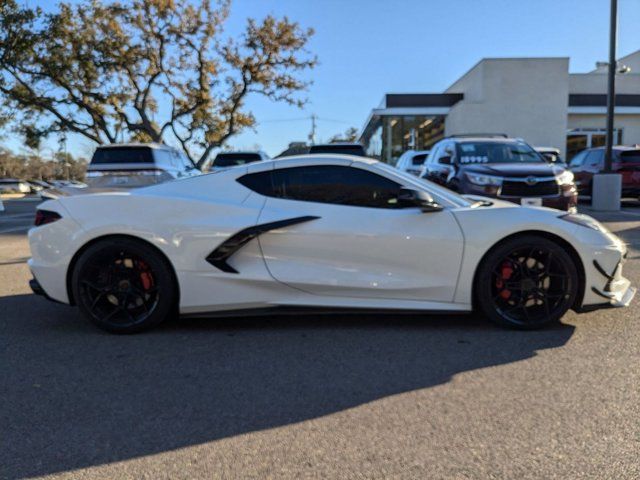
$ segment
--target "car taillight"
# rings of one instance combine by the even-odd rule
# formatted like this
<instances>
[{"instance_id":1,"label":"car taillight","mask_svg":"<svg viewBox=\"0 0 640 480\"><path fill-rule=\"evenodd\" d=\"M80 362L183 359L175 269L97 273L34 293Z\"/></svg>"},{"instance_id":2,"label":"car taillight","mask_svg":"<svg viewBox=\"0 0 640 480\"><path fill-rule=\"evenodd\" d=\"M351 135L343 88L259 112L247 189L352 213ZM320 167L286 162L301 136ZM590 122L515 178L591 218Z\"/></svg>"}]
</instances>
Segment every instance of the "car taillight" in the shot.
<instances>
[{"instance_id":1,"label":"car taillight","mask_svg":"<svg viewBox=\"0 0 640 480\"><path fill-rule=\"evenodd\" d=\"M36 213L34 225L36 226L40 226L54 222L62 218L57 212L50 211L46 210L37 210Z\"/></svg>"}]
</instances>

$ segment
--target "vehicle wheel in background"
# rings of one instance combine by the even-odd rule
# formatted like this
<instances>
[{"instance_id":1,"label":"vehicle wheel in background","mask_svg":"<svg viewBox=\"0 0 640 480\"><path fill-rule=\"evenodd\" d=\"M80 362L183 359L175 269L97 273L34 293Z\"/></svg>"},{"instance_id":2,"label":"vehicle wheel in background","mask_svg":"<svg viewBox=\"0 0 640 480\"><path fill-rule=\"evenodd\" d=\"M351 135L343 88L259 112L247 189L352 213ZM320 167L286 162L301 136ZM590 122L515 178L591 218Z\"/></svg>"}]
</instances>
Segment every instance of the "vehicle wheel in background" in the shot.
<instances>
[{"instance_id":1,"label":"vehicle wheel in background","mask_svg":"<svg viewBox=\"0 0 640 480\"><path fill-rule=\"evenodd\" d=\"M544 237L535 235L522 235L510 239L499 245L488 253L481 263L475 281L476 303L483 313L492 321L503 326L521 329L535 329L558 321L574 303L578 290L578 270L572 258L560 245Z\"/></svg>"},{"instance_id":2,"label":"vehicle wheel in background","mask_svg":"<svg viewBox=\"0 0 640 480\"><path fill-rule=\"evenodd\" d=\"M82 253L75 265L72 277L72 287L74 299L85 316L97 326L112 333L134 333L148 329L158 324L174 313L177 299L177 287L173 272L170 266L162 255L142 242L127 238L109 238L92 245Z\"/></svg>"}]
</instances>

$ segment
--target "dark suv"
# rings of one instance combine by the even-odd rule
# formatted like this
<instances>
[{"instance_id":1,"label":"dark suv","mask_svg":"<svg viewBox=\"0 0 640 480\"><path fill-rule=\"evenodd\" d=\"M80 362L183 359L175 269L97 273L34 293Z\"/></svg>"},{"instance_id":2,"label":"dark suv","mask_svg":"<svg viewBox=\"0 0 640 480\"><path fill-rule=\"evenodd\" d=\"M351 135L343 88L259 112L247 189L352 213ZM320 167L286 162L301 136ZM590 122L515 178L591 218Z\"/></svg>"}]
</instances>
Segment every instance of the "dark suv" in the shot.
<instances>
[{"instance_id":1,"label":"dark suv","mask_svg":"<svg viewBox=\"0 0 640 480\"><path fill-rule=\"evenodd\" d=\"M622 197L640 197L640 148L636 147L613 146L612 171L622 174ZM569 163L570 170L574 173L579 194L591 196L592 182L593 175L604 171L604 147L598 148L586 149L577 154Z\"/></svg>"},{"instance_id":2,"label":"dark suv","mask_svg":"<svg viewBox=\"0 0 640 480\"><path fill-rule=\"evenodd\" d=\"M524 141L500 135L492 136L461 136L448 137L435 144L423 168L422 177L461 193L498 198L526 205L543 206L565 210L575 210L577 203L577 193L572 173L562 166L549 164L543 157Z\"/></svg>"}]
</instances>

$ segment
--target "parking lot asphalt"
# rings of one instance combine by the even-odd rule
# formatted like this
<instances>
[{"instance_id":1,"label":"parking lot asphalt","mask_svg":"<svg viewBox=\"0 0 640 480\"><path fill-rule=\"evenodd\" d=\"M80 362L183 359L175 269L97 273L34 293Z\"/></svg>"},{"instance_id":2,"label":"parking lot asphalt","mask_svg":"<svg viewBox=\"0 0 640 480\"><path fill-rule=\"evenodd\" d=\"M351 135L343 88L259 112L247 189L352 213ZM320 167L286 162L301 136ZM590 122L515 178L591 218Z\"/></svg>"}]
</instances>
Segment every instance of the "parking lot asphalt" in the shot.
<instances>
[{"instance_id":1,"label":"parking lot asphalt","mask_svg":"<svg viewBox=\"0 0 640 480\"><path fill-rule=\"evenodd\" d=\"M87 325L76 309L48 302L29 293L25 230L30 223L16 217L11 228L0 215L0 478L185 478L526 478L640 478L640 298L629 308L567 314L561 325L543 331L523 332L497 329L474 315L458 316L355 315L174 320L145 335L112 336ZM629 204L622 212L599 217L629 244L630 252L624 275L640 286L640 208ZM9 205L8 215L21 215L29 207Z\"/></svg>"}]
</instances>

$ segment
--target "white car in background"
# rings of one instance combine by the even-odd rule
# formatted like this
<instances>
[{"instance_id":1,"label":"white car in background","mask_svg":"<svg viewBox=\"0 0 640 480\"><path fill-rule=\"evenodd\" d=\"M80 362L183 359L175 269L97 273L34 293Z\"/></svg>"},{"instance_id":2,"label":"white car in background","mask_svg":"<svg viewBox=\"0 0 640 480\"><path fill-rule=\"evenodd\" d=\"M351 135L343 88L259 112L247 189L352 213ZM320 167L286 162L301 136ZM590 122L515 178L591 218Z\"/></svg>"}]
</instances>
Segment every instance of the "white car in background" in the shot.
<instances>
[{"instance_id":1,"label":"white car in background","mask_svg":"<svg viewBox=\"0 0 640 480\"><path fill-rule=\"evenodd\" d=\"M413 175L418 176L421 174L422 168L430 151L428 150L408 150L399 157L395 167L400 170L410 173Z\"/></svg>"},{"instance_id":2,"label":"white car in background","mask_svg":"<svg viewBox=\"0 0 640 480\"><path fill-rule=\"evenodd\" d=\"M553 147L534 147L534 150L541 154L549 163L556 164L566 164L561 155L560 149Z\"/></svg>"},{"instance_id":3,"label":"white car in background","mask_svg":"<svg viewBox=\"0 0 640 480\"><path fill-rule=\"evenodd\" d=\"M87 170L85 182L90 189L123 189L136 188L201 174L194 164L181 152L167 145L154 143L146 144L118 144L102 145L96 148ZM66 185L70 187L78 187L78 185Z\"/></svg>"},{"instance_id":4,"label":"white car in background","mask_svg":"<svg viewBox=\"0 0 640 480\"><path fill-rule=\"evenodd\" d=\"M0 179L0 193L22 193L26 194L31 192L32 189L28 182L16 179L8 178Z\"/></svg>"},{"instance_id":5,"label":"white car in background","mask_svg":"<svg viewBox=\"0 0 640 480\"><path fill-rule=\"evenodd\" d=\"M108 331L126 333L147 329L179 312L184 315L237 314L315 309L334 312L347 309L380 310L468 312L475 308L497 324L524 329L538 328L559 320L569 308L628 305L636 292L621 272L627 249L623 242L591 217L545 208L523 207L510 202L469 199L374 160L346 155L306 155L244 165L210 174L128 191L65 197L39 205L35 225L29 232L33 291L57 301L78 306L88 319Z\"/></svg>"}]
</instances>

